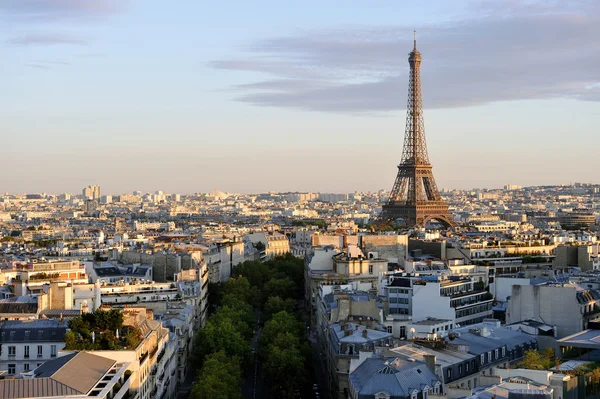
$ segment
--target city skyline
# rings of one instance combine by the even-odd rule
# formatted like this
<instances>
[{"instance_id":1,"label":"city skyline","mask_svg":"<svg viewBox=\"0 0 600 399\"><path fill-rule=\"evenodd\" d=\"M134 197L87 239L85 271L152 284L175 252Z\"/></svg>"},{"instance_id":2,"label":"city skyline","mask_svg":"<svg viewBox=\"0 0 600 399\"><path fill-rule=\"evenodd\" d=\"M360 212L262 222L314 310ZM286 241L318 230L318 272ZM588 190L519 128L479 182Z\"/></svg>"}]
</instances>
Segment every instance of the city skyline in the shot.
<instances>
[{"instance_id":1,"label":"city skyline","mask_svg":"<svg viewBox=\"0 0 600 399\"><path fill-rule=\"evenodd\" d=\"M390 190L402 149L408 68L405 58L411 48L413 28L419 33L419 47L423 54L423 95L429 151L439 188L501 187L506 184L534 185L565 184L576 181L599 182L594 172L594 127L600 120L600 76L595 67L600 61L600 45L594 40L600 33L599 5L589 2L468 3L430 1L420 8L384 2L372 6L350 2L288 7L269 1L229 8L183 1L176 9L157 2L7 1L0 3L0 22L7 61L0 68L8 79L0 105L0 157L14 168L0 176L0 192L77 192L89 184L100 184L104 192L155 191L190 193L219 189L229 192L305 191L342 192Z\"/></svg>"}]
</instances>

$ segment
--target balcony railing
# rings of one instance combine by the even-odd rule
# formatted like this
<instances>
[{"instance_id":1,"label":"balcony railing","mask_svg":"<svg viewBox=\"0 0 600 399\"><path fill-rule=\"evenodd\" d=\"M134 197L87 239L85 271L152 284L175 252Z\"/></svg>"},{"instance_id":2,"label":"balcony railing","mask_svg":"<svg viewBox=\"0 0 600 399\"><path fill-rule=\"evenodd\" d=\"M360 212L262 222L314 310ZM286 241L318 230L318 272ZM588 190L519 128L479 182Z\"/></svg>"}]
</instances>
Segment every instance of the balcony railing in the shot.
<instances>
[{"instance_id":1,"label":"balcony railing","mask_svg":"<svg viewBox=\"0 0 600 399\"><path fill-rule=\"evenodd\" d=\"M148 357L149 353L147 352L146 352L142 354L139 359L140 364L143 364L144 362Z\"/></svg>"},{"instance_id":2,"label":"balcony railing","mask_svg":"<svg viewBox=\"0 0 600 399\"><path fill-rule=\"evenodd\" d=\"M158 355L157 358L157 362L160 362L164 355L165 355L166 351L166 346L164 346L161 351Z\"/></svg>"}]
</instances>

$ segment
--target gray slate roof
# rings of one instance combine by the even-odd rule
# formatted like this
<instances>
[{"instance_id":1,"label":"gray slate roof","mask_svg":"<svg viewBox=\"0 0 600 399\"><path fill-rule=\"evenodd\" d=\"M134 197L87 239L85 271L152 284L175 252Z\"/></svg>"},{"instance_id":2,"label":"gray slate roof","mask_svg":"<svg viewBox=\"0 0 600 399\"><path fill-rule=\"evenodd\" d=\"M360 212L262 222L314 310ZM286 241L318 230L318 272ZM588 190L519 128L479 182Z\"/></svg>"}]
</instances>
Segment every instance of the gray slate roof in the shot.
<instances>
[{"instance_id":1,"label":"gray slate roof","mask_svg":"<svg viewBox=\"0 0 600 399\"><path fill-rule=\"evenodd\" d=\"M414 390L421 391L427 386L431 389L440 382L433 372L422 362L413 362L404 360L397 358L390 358L384 359L377 357L367 359L350 374L350 382L358 394L359 399L366 398L372 398L377 392L385 392L389 394L391 399L408 398Z\"/></svg>"},{"instance_id":2,"label":"gray slate roof","mask_svg":"<svg viewBox=\"0 0 600 399\"><path fill-rule=\"evenodd\" d=\"M43 320L21 321L7 321L0 326L0 343L16 343L39 342L63 342L65 334L67 330L67 323L55 319L51 320Z\"/></svg>"},{"instance_id":3,"label":"gray slate roof","mask_svg":"<svg viewBox=\"0 0 600 399\"><path fill-rule=\"evenodd\" d=\"M520 345L537 341L534 337L522 332L513 330L507 327L497 326L492 323L483 322L455 329L451 331L458 333L454 340L448 340L449 343L456 345L468 345L470 354L478 355L504 346L511 350ZM485 328L490 334L486 336L477 335L476 331L481 331Z\"/></svg>"},{"instance_id":4,"label":"gray slate roof","mask_svg":"<svg viewBox=\"0 0 600 399\"><path fill-rule=\"evenodd\" d=\"M38 306L36 298L26 297L13 297L6 299L0 299L0 313L29 313L36 314Z\"/></svg>"}]
</instances>

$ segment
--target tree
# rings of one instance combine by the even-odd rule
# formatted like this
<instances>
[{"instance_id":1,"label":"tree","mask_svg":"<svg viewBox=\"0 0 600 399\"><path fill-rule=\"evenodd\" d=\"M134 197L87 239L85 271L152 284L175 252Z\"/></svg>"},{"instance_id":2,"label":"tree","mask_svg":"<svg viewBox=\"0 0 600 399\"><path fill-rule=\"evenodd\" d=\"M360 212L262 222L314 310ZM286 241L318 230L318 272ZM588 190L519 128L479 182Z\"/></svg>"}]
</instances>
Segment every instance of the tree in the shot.
<instances>
[{"instance_id":1,"label":"tree","mask_svg":"<svg viewBox=\"0 0 600 399\"><path fill-rule=\"evenodd\" d=\"M275 341L275 340L279 334L284 334L289 332L295 336L300 337L303 335L303 325L296 320L295 316L285 311L281 311L273 315L273 317L267 322L265 324L261 335L259 341L261 348L266 349L268 345Z\"/></svg>"},{"instance_id":2,"label":"tree","mask_svg":"<svg viewBox=\"0 0 600 399\"><path fill-rule=\"evenodd\" d=\"M524 359L517 365L522 368L537 370L546 370L553 367L554 363L553 363L555 355L553 349L548 348L541 354L536 350L529 350L525 351Z\"/></svg>"},{"instance_id":3,"label":"tree","mask_svg":"<svg viewBox=\"0 0 600 399\"><path fill-rule=\"evenodd\" d=\"M594 393L595 395L598 391L598 386L600 383L600 368L598 367L594 369L587 375L589 376L594 388Z\"/></svg>"},{"instance_id":4,"label":"tree","mask_svg":"<svg viewBox=\"0 0 600 399\"><path fill-rule=\"evenodd\" d=\"M274 314L284 311L288 313L292 313L296 305L295 300L290 298L283 299L278 296L270 296L265 304L264 311L266 320L270 319Z\"/></svg>"},{"instance_id":5,"label":"tree","mask_svg":"<svg viewBox=\"0 0 600 399\"><path fill-rule=\"evenodd\" d=\"M204 328L198 331L196 335L196 342L195 347L199 349L196 354L196 361L200 366L205 360L205 358L211 354L222 350L228 356L237 357L245 362L249 361L251 348L249 343L237 329L235 324L230 318L224 318L217 320L209 320Z\"/></svg>"},{"instance_id":6,"label":"tree","mask_svg":"<svg viewBox=\"0 0 600 399\"><path fill-rule=\"evenodd\" d=\"M230 357L223 351L219 351L208 356L207 357L202 368L198 374L198 381L192 388L191 398L196 399L235 399L242 398L241 383L241 373L240 362L237 357Z\"/></svg>"},{"instance_id":7,"label":"tree","mask_svg":"<svg viewBox=\"0 0 600 399\"><path fill-rule=\"evenodd\" d=\"M220 308L216 313L211 316L209 320L218 325L222 324L227 319L233 323L237 331L238 331L247 339L252 338L253 334L252 330L255 328L255 321L252 307L246 303L242 302L235 302L231 303L228 299L233 297L227 295L224 297L225 301L224 306Z\"/></svg>"},{"instance_id":8,"label":"tree","mask_svg":"<svg viewBox=\"0 0 600 399\"><path fill-rule=\"evenodd\" d=\"M241 277L232 278L224 285L223 296L228 294L234 296L238 300L244 302L250 303L252 298L253 291L251 286L247 278L240 276Z\"/></svg>"},{"instance_id":9,"label":"tree","mask_svg":"<svg viewBox=\"0 0 600 399\"><path fill-rule=\"evenodd\" d=\"M269 352L264 365L265 375L268 375L271 386L275 389L282 387L290 398L293 397L294 389L299 387L303 381L304 371L304 361L298 349L294 347L288 348L281 348L277 346L273 346Z\"/></svg>"},{"instance_id":10,"label":"tree","mask_svg":"<svg viewBox=\"0 0 600 399\"><path fill-rule=\"evenodd\" d=\"M245 261L234 268L233 272L233 276L237 277L240 276L247 278L251 285L260 289L264 286L264 285L271 277L271 271L267 264L257 261Z\"/></svg>"},{"instance_id":11,"label":"tree","mask_svg":"<svg viewBox=\"0 0 600 399\"><path fill-rule=\"evenodd\" d=\"M268 281L265 285L263 291L263 295L265 299L269 297L279 297L284 299L296 297L297 289L295 282L286 277L284 278L274 278Z\"/></svg>"}]
</instances>

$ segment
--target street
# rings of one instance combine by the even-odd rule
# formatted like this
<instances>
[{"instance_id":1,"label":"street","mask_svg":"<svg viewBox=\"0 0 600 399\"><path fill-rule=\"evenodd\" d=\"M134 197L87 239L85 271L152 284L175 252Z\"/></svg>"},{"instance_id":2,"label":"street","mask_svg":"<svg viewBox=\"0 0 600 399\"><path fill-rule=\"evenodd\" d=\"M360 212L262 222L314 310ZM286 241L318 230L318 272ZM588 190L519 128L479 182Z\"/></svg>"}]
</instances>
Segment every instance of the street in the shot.
<instances>
[{"instance_id":1,"label":"street","mask_svg":"<svg viewBox=\"0 0 600 399\"><path fill-rule=\"evenodd\" d=\"M246 379L242 386L243 395L245 399L251 399L262 398L271 399L269 388L265 382L261 363L257 354L258 350L258 341L263 328L258 326L256 332L251 342L254 356L254 365L253 369L246 373ZM260 310L256 310L256 325L260 326L260 317L261 313Z\"/></svg>"},{"instance_id":2,"label":"street","mask_svg":"<svg viewBox=\"0 0 600 399\"><path fill-rule=\"evenodd\" d=\"M314 330L310 333L308 338L310 342L312 350L313 366L312 372L314 381L319 384L320 397L324 399L329 399L330 397L328 376L325 367L325 363L323 362L324 356L320 356L319 347L316 337L316 333Z\"/></svg>"}]
</instances>

